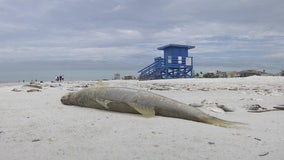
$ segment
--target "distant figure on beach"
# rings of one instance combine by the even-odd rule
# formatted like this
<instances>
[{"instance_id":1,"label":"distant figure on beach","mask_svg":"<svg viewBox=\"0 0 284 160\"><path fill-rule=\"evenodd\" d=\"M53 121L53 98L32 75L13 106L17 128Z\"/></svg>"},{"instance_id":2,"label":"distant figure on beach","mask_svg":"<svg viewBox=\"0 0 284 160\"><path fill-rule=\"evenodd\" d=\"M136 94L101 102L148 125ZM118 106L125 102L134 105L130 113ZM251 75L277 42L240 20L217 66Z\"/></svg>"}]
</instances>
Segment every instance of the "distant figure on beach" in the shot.
<instances>
[{"instance_id":1,"label":"distant figure on beach","mask_svg":"<svg viewBox=\"0 0 284 160\"><path fill-rule=\"evenodd\" d=\"M55 77L55 81L58 82L59 80L59 76L56 75Z\"/></svg>"},{"instance_id":2,"label":"distant figure on beach","mask_svg":"<svg viewBox=\"0 0 284 160\"><path fill-rule=\"evenodd\" d=\"M59 81L62 82L60 81L64 81L64 76L62 75L59 76Z\"/></svg>"},{"instance_id":3,"label":"distant figure on beach","mask_svg":"<svg viewBox=\"0 0 284 160\"><path fill-rule=\"evenodd\" d=\"M59 82L64 81L64 76L63 75L57 76L57 74L55 78L56 82Z\"/></svg>"}]
</instances>

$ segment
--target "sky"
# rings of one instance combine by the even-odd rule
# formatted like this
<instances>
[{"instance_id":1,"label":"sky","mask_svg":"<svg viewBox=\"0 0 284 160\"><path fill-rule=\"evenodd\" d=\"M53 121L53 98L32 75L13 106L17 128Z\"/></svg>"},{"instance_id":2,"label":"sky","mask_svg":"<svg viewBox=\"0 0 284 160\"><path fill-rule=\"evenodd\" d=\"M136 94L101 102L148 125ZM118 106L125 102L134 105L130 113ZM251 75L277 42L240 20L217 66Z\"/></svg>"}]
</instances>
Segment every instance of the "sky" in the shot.
<instances>
[{"instance_id":1,"label":"sky","mask_svg":"<svg viewBox=\"0 0 284 160\"><path fill-rule=\"evenodd\" d=\"M126 69L139 70L153 62L154 57L163 56L163 52L156 49L159 47L168 44L181 44L192 45L197 48L189 50L189 54L194 57L194 68L198 71L229 70L255 69L279 72L284 69L284 0L0 0L0 70L27 70L31 68L36 68L43 70L62 68L71 69Z\"/></svg>"}]
</instances>

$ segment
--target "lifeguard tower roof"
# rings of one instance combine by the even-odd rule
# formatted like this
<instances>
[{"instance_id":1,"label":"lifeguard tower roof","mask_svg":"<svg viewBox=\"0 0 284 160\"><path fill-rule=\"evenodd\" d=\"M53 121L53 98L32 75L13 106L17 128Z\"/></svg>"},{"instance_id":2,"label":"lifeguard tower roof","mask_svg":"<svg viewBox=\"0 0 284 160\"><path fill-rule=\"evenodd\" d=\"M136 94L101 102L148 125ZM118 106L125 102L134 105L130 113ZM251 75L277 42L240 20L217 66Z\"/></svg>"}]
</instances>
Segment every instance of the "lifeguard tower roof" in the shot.
<instances>
[{"instance_id":1,"label":"lifeguard tower roof","mask_svg":"<svg viewBox=\"0 0 284 160\"><path fill-rule=\"evenodd\" d=\"M184 48L191 49L196 47L194 46L185 45L175 44L167 44L169 45L162 46L156 49L161 50L165 50L167 48L172 48L170 47L174 48L175 47L180 48Z\"/></svg>"}]
</instances>

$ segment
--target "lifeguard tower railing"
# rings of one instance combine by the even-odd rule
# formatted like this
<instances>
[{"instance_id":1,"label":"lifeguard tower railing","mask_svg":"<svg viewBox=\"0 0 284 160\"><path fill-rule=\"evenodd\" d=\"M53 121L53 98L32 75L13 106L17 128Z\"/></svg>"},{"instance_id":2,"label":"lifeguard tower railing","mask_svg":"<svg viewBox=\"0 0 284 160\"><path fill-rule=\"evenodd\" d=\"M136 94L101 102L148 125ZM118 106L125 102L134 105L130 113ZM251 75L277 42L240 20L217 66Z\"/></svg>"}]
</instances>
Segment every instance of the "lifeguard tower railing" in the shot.
<instances>
[{"instance_id":1,"label":"lifeguard tower railing","mask_svg":"<svg viewBox=\"0 0 284 160\"><path fill-rule=\"evenodd\" d=\"M193 71L193 64L192 66L193 57L186 57L186 59L187 60L183 61L176 59L171 59L171 63L165 64L165 59L161 57L156 57L154 60L154 62L148 66L137 72L140 73L139 79L142 80L162 79L184 78L192 78L193 76L192 69Z\"/></svg>"},{"instance_id":2,"label":"lifeguard tower railing","mask_svg":"<svg viewBox=\"0 0 284 160\"><path fill-rule=\"evenodd\" d=\"M154 60L154 62L146 67L138 71L138 73L140 73L139 79L142 80L160 79L162 78L162 72L163 72L165 67L164 62L164 58L160 57L156 57Z\"/></svg>"}]
</instances>

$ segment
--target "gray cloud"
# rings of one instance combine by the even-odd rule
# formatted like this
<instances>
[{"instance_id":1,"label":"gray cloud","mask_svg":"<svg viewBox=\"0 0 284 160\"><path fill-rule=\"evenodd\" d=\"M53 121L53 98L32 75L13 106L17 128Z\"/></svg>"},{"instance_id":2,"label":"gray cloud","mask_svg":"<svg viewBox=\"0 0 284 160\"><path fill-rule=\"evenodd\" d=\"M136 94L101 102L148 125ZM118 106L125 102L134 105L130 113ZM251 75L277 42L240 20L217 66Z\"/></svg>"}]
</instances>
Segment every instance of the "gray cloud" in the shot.
<instances>
[{"instance_id":1,"label":"gray cloud","mask_svg":"<svg viewBox=\"0 0 284 160\"><path fill-rule=\"evenodd\" d=\"M190 53L196 57L196 64L200 67L205 66L211 63L218 67L218 63L224 62L224 58L233 65L249 66L252 62L254 66L270 62L267 66L276 70L284 67L277 62L284 59L284 3L280 0L238 0L234 1L218 0L113 0L106 1L98 0L0 0L0 63L11 61L15 62L52 61L79 61L83 62L87 60L95 62L104 61L110 62L109 66L118 67L119 62L134 61L129 67L139 68L143 64L147 65L152 62L155 56L161 56L162 52L155 50L160 46L169 43L177 43L188 44L197 46ZM257 61L246 61L257 57ZM242 63L234 62L237 57Z\"/></svg>"}]
</instances>

